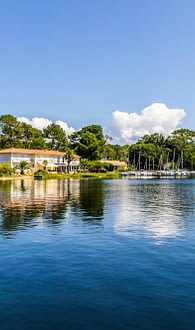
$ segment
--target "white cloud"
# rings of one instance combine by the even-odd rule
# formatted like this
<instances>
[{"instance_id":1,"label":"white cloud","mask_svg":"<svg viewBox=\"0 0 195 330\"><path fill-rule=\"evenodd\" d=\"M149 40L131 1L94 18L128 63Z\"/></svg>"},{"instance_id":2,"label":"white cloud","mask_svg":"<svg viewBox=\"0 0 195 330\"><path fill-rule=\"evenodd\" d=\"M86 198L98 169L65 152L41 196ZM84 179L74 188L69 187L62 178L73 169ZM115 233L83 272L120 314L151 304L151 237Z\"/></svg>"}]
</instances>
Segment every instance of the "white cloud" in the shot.
<instances>
[{"instance_id":1,"label":"white cloud","mask_svg":"<svg viewBox=\"0 0 195 330\"><path fill-rule=\"evenodd\" d=\"M31 120L25 117L19 117L17 118L20 122L24 122L31 125L33 127L42 130L52 123L49 119L40 117L35 117L31 119ZM74 132L75 131L74 128L70 127L68 127L68 124L60 120L59 120L55 122L55 123L62 127L62 128L65 132L67 136L68 136Z\"/></svg>"},{"instance_id":2,"label":"white cloud","mask_svg":"<svg viewBox=\"0 0 195 330\"><path fill-rule=\"evenodd\" d=\"M165 104L161 103L154 103L147 107L142 110L140 116L136 113L129 113L118 111L114 111L112 115L112 119L108 127L108 134L112 136L114 143L129 143L137 141L141 137L146 134L160 133L164 135L164 136L168 136L172 131L176 129L185 115L185 110L177 108L175 109L169 109Z\"/></svg>"},{"instance_id":3,"label":"white cloud","mask_svg":"<svg viewBox=\"0 0 195 330\"><path fill-rule=\"evenodd\" d=\"M24 122L31 125L32 127L42 130L52 123L51 121L45 118L40 117L36 117L32 118L32 120L29 119L25 117L19 117L17 118L20 122Z\"/></svg>"},{"instance_id":4,"label":"white cloud","mask_svg":"<svg viewBox=\"0 0 195 330\"><path fill-rule=\"evenodd\" d=\"M67 136L70 136L75 130L74 128L70 127L68 127L68 124L60 120L59 120L55 122L57 123L55 124L57 124L62 127L62 128L66 133Z\"/></svg>"}]
</instances>

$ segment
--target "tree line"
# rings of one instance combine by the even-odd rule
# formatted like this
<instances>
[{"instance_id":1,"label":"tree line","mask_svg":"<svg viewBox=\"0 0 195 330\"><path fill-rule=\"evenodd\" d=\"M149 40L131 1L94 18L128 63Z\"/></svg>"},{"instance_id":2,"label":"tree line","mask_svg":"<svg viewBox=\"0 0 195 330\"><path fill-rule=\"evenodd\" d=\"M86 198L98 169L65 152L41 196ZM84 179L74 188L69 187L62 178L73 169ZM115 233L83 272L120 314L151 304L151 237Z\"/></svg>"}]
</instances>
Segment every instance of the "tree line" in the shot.
<instances>
[{"instance_id":1,"label":"tree line","mask_svg":"<svg viewBox=\"0 0 195 330\"><path fill-rule=\"evenodd\" d=\"M72 156L70 155L74 152L79 155L83 159L87 159L90 161L99 160L103 158L118 160L126 160L126 155L128 150L128 146L112 145L108 143L108 137L104 135L102 127L99 125L91 125L84 127L79 130L74 132L68 137L60 125L52 123L42 130L33 127L29 124L17 120L17 118L10 114L0 115L0 149L4 149L13 147L17 148L34 149L42 149L63 151L67 154L67 158Z\"/></svg>"},{"instance_id":2,"label":"tree line","mask_svg":"<svg viewBox=\"0 0 195 330\"><path fill-rule=\"evenodd\" d=\"M133 144L129 147L128 158L129 167L132 169L143 170L181 169L194 170L195 166L195 131L183 128L182 129L178 129L172 132L170 136L166 137L160 134L156 133L149 135L144 135L137 143Z\"/></svg>"},{"instance_id":3,"label":"tree line","mask_svg":"<svg viewBox=\"0 0 195 330\"><path fill-rule=\"evenodd\" d=\"M13 147L18 148L55 150L64 151L68 159L71 160L74 153L78 154L85 164L96 161L97 168L97 161L101 159L112 160L127 161L130 169L135 169L139 170L144 169L151 169L179 168L194 169L195 163L195 131L187 129L178 129L172 132L171 136L165 137L160 134L156 133L149 135L145 135L135 143L130 145L111 144L112 138L105 135L101 126L95 124L84 127L68 136L59 124L52 123L42 130L33 127L29 124L17 120L17 118L10 114L0 115L0 149L4 149Z\"/></svg>"}]
</instances>

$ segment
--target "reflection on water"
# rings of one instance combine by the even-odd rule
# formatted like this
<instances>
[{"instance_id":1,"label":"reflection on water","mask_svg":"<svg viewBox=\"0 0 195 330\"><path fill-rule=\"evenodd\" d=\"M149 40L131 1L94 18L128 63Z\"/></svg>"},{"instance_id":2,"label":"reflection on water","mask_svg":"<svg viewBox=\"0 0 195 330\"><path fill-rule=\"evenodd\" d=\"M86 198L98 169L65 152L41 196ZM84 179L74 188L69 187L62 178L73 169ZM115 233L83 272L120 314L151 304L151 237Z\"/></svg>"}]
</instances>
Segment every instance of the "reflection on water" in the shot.
<instances>
[{"instance_id":1,"label":"reflection on water","mask_svg":"<svg viewBox=\"0 0 195 330\"><path fill-rule=\"evenodd\" d=\"M145 235L152 236L155 240L160 241L164 238L169 237L182 236L185 228L185 222L188 214L192 215L195 211L194 207L195 201L194 186L191 181L180 182L172 181L139 181L134 184L134 180L130 185L127 181L118 187L117 184L113 190L111 199L114 199L117 206L114 210L113 215L115 219L114 228L117 234L128 236L136 236Z\"/></svg>"},{"instance_id":2,"label":"reflection on water","mask_svg":"<svg viewBox=\"0 0 195 330\"><path fill-rule=\"evenodd\" d=\"M100 219L103 217L104 209L104 198L103 181L99 180L95 182L97 183L94 186L94 182L91 180L83 180L81 185L80 186L80 205L84 212L84 216L86 214L92 218Z\"/></svg>"},{"instance_id":3,"label":"reflection on water","mask_svg":"<svg viewBox=\"0 0 195 330\"><path fill-rule=\"evenodd\" d=\"M56 225L67 219L72 214L76 214L78 218L86 223L103 225L103 217L105 222L109 217L109 223L114 229L117 234L126 236L135 237L146 235L153 237L155 240L160 241L164 238L171 237L182 236L185 229L188 214L194 214L195 199L193 180L179 181L143 181L113 180L107 181L95 180L55 180L43 181L28 179L20 179L11 181L0 181L0 202L1 222L0 224L1 234L10 237L10 231L24 229L46 223Z\"/></svg>"},{"instance_id":4,"label":"reflection on water","mask_svg":"<svg viewBox=\"0 0 195 330\"><path fill-rule=\"evenodd\" d=\"M71 210L75 212L78 212L82 220L91 222L92 223L97 219L101 220L103 216L104 208L103 186L101 181L97 181L95 187L92 187L91 181L73 180L53 180L43 181L28 179L0 181L0 202L1 222L0 226L2 234L7 235L10 230L23 229L38 225L44 221L51 220L53 224L57 224L65 219Z\"/></svg>"}]
</instances>

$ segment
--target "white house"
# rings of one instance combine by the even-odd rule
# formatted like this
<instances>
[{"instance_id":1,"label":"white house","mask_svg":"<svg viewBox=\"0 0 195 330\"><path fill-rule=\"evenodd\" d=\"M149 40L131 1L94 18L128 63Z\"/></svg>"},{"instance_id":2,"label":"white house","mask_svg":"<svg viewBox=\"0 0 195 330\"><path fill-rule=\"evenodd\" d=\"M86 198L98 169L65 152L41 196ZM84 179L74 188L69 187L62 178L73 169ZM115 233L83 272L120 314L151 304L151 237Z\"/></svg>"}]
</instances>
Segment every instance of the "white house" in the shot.
<instances>
[{"instance_id":1,"label":"white house","mask_svg":"<svg viewBox=\"0 0 195 330\"><path fill-rule=\"evenodd\" d=\"M72 172L78 171L80 164L80 156L75 155L73 159L68 163L65 152L58 151L52 150L46 150L13 148L6 149L0 150L0 163L5 162L9 163L12 168L20 164L21 161L26 161L34 171L47 165L46 166L49 171L67 172L69 167L69 171Z\"/></svg>"}]
</instances>

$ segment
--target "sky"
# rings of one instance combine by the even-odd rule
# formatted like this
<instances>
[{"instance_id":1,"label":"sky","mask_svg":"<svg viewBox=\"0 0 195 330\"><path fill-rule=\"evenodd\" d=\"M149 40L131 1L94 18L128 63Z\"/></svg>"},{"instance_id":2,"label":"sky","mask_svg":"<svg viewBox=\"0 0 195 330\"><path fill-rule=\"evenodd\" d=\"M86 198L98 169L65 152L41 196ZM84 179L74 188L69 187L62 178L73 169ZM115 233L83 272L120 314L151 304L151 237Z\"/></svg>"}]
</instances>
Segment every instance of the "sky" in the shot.
<instances>
[{"instance_id":1,"label":"sky","mask_svg":"<svg viewBox=\"0 0 195 330\"><path fill-rule=\"evenodd\" d=\"M193 111L195 107L195 22L194 18L195 8L195 0L82 0L35 0L31 1L21 0L0 0L0 114L9 113L24 120L44 125L49 122L59 122L69 132L91 124L100 124L106 133L113 137L116 143L128 143L138 138L143 134L157 132L167 134L179 127L195 130L195 117Z\"/></svg>"}]
</instances>

